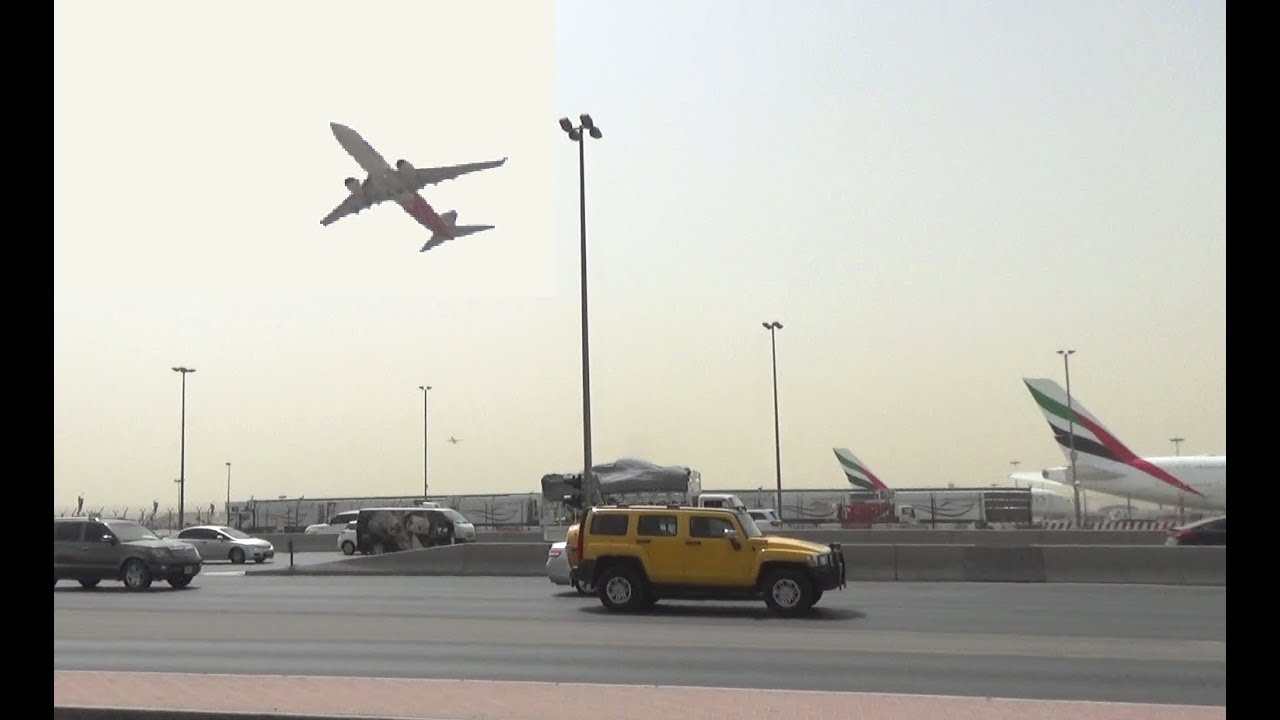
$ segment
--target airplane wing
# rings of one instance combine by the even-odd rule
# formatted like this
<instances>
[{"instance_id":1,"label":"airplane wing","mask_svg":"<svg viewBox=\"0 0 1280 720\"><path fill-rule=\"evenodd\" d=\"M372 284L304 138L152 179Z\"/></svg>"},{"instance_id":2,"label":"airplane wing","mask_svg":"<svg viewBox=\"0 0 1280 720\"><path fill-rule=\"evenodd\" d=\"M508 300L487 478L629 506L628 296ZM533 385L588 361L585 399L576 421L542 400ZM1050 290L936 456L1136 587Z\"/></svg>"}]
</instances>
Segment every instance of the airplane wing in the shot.
<instances>
[{"instance_id":1,"label":"airplane wing","mask_svg":"<svg viewBox=\"0 0 1280 720\"><path fill-rule=\"evenodd\" d=\"M415 190L421 190L428 185L437 184L444 181L454 179L468 173L495 168L504 165L507 159L505 157L500 160L429 168L413 168L412 173L412 183Z\"/></svg>"},{"instance_id":2,"label":"airplane wing","mask_svg":"<svg viewBox=\"0 0 1280 720\"><path fill-rule=\"evenodd\" d=\"M345 216L358 213L391 198L379 191L366 181L357 192L350 193L340 204L321 220L321 224L326 226Z\"/></svg>"}]
</instances>

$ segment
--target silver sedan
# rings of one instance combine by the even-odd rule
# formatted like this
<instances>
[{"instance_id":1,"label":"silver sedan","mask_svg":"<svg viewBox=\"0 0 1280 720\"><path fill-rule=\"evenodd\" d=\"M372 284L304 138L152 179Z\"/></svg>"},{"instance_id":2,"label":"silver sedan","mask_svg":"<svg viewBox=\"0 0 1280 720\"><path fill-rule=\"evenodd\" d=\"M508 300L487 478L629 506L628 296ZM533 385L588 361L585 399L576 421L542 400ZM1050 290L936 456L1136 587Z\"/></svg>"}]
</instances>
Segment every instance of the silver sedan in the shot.
<instances>
[{"instance_id":1,"label":"silver sedan","mask_svg":"<svg viewBox=\"0 0 1280 720\"><path fill-rule=\"evenodd\" d=\"M186 528L177 534L176 538L194 546L203 560L221 560L226 559L238 565L249 559L260 564L274 557L274 547L269 541L253 537L235 528L223 526L206 525Z\"/></svg>"},{"instance_id":2,"label":"silver sedan","mask_svg":"<svg viewBox=\"0 0 1280 720\"><path fill-rule=\"evenodd\" d=\"M546 569L549 580L554 584L561 585L573 585L580 595L592 594L593 590L590 584L576 578L569 564L566 543L562 541L554 543L550 547L546 564Z\"/></svg>"}]
</instances>

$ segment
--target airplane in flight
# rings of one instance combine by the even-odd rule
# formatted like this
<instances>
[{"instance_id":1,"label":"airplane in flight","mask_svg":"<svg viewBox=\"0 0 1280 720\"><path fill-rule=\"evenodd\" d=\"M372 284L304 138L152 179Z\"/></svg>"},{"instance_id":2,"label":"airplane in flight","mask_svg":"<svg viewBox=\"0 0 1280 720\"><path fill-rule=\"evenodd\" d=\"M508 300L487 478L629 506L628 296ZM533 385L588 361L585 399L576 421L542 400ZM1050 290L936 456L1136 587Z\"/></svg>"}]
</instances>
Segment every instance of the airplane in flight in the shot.
<instances>
[{"instance_id":1,"label":"airplane in flight","mask_svg":"<svg viewBox=\"0 0 1280 720\"><path fill-rule=\"evenodd\" d=\"M447 440L452 444L456 444L462 441L461 440L461 439L451 436Z\"/></svg>"},{"instance_id":2,"label":"airplane in flight","mask_svg":"<svg viewBox=\"0 0 1280 720\"><path fill-rule=\"evenodd\" d=\"M848 448L832 448L848 481L857 488L873 491L885 495L890 493L911 497L913 492L909 489L895 492L882 481L860 460ZM1032 487L1030 489L1032 500L1032 514L1034 518L1054 517L1058 516L1065 517L1072 513L1073 503L1071 499L1051 490ZM943 497L934 499L934 506L930 511L943 518L951 509L947 505L955 503L975 502L961 498ZM930 504L926 502L921 509Z\"/></svg>"},{"instance_id":3,"label":"airplane in flight","mask_svg":"<svg viewBox=\"0 0 1280 720\"><path fill-rule=\"evenodd\" d=\"M1194 509L1226 512L1225 455L1165 456L1140 457L1119 440L1072 396L1069 411L1066 392L1054 380L1043 378L1023 378L1024 383L1047 420L1060 448L1070 464L1072 443L1075 450L1076 477L1081 487L1119 497L1128 497L1153 503ZM1044 469L1041 474L1045 479L1071 486L1069 465Z\"/></svg>"},{"instance_id":4,"label":"airplane in flight","mask_svg":"<svg viewBox=\"0 0 1280 720\"><path fill-rule=\"evenodd\" d=\"M348 197L320 221L325 227L343 217L357 213L389 200L395 201L412 217L434 234L419 252L424 252L447 240L490 229L494 226L456 226L456 211L438 214L419 193L423 188L473 172L504 166L507 159L429 168L415 168L408 160L398 159L393 167L362 137L353 129L338 123L330 123L331 130L338 142L367 174L363 181L350 176L343 181L349 193Z\"/></svg>"}]
</instances>

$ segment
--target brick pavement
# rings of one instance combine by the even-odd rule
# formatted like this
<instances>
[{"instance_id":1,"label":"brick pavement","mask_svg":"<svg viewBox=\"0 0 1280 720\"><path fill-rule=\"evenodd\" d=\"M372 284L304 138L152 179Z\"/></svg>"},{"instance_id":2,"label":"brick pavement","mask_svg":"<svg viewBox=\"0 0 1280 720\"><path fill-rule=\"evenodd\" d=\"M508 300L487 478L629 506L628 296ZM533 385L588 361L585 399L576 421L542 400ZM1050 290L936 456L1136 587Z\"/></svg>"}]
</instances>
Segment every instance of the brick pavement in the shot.
<instances>
[{"instance_id":1,"label":"brick pavement","mask_svg":"<svg viewBox=\"0 0 1280 720\"><path fill-rule=\"evenodd\" d=\"M431 720L655 720L666 717L697 720L1023 720L1225 720L1225 707L1004 699L871 693L794 691L459 680L78 671L54 671L54 706L75 706L280 713Z\"/></svg>"}]
</instances>

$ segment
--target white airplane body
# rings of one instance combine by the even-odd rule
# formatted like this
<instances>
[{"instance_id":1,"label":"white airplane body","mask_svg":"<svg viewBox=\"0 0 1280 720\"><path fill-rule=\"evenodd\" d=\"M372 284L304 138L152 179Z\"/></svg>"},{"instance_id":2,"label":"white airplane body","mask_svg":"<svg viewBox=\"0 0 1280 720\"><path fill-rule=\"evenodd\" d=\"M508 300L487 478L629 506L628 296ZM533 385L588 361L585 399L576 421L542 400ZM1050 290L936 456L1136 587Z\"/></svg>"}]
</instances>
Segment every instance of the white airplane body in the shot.
<instances>
[{"instance_id":1,"label":"white airplane body","mask_svg":"<svg viewBox=\"0 0 1280 720\"><path fill-rule=\"evenodd\" d=\"M1052 379L1023 379L1046 418L1062 451L1070 464L1072 445L1075 451L1076 478L1082 488L1120 497L1126 497L1158 504L1222 512L1226 510L1225 455L1168 456L1140 457L1123 444L1073 397L1069 409L1065 391ZM1045 479L1071 486L1069 465L1042 470Z\"/></svg>"},{"instance_id":2,"label":"white airplane body","mask_svg":"<svg viewBox=\"0 0 1280 720\"><path fill-rule=\"evenodd\" d=\"M492 229L493 225L457 226L455 210L438 215L419 193L424 187L453 179L465 174L502 166L506 161L506 157L500 160L429 168L417 168L402 158L393 166L352 128L336 123L330 123L331 130L339 143L367 174L363 182L353 177L345 178L344 183L349 192L348 197L320 222L326 226L348 215L355 214L391 199L401 206L408 214L433 233L430 239L420 250L424 252L450 239Z\"/></svg>"},{"instance_id":3,"label":"white airplane body","mask_svg":"<svg viewBox=\"0 0 1280 720\"><path fill-rule=\"evenodd\" d=\"M832 448L850 484L862 490L869 490L887 494L893 491L847 448ZM1073 501L1054 491L1031 486L1030 490L1032 502L1031 506L1033 518L1039 518L1061 516L1068 517L1073 511Z\"/></svg>"}]
</instances>

